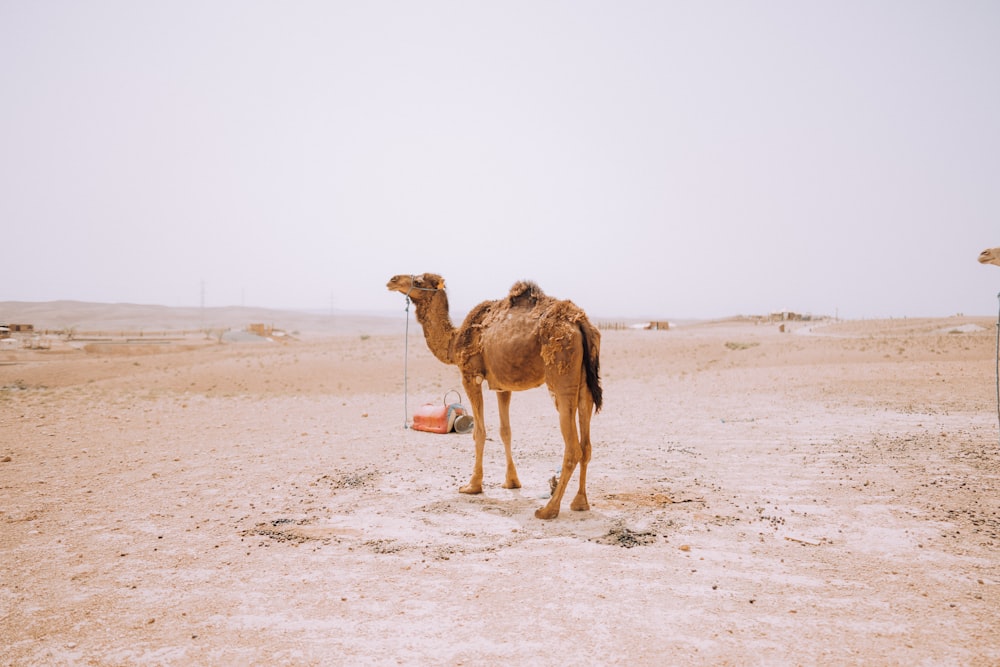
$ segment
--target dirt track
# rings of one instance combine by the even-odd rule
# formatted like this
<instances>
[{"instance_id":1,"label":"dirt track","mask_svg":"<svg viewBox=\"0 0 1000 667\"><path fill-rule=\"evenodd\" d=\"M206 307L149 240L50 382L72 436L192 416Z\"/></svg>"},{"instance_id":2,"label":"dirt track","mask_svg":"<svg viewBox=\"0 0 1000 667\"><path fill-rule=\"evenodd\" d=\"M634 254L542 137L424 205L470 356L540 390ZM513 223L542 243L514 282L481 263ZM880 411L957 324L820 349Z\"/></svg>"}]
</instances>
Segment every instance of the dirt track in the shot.
<instances>
[{"instance_id":1,"label":"dirt track","mask_svg":"<svg viewBox=\"0 0 1000 667\"><path fill-rule=\"evenodd\" d=\"M402 429L402 333L307 338L282 344L211 344L0 352L0 664L497 664L503 660L534 664L997 664L1000 660L1000 466L994 384L994 323L983 318L843 323L779 334L777 325L725 322L661 331L605 331L601 350L606 409L596 417L589 494L593 510L545 522L534 519L563 448L554 410L544 389L515 395L512 406L515 458L524 489L502 490L503 457L492 395L487 400L486 492L472 497L456 493L471 471L472 435L433 435ZM410 346L410 410L459 384L456 370L437 363L417 338Z\"/></svg>"}]
</instances>

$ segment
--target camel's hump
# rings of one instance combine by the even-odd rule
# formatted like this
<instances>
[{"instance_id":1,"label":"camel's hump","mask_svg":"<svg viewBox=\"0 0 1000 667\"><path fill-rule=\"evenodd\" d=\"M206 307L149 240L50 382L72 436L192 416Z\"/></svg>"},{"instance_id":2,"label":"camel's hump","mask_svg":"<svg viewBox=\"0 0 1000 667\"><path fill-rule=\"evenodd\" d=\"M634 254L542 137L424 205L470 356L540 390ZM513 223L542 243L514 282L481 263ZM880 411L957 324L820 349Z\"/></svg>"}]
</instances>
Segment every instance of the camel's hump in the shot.
<instances>
[{"instance_id":1,"label":"camel's hump","mask_svg":"<svg viewBox=\"0 0 1000 667\"><path fill-rule=\"evenodd\" d=\"M511 305L527 302L536 302L541 299L544 299L546 295L537 284L532 281L519 281L511 287L508 297Z\"/></svg>"}]
</instances>

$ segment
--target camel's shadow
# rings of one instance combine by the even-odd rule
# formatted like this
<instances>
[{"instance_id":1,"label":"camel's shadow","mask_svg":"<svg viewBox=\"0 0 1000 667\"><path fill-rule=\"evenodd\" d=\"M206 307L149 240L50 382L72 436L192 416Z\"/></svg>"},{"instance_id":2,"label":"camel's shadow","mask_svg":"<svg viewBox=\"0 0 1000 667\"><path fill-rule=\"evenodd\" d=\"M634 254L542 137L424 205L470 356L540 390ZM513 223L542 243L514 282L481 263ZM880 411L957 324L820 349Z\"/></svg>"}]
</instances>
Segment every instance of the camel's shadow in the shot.
<instances>
[{"instance_id":1,"label":"camel's shadow","mask_svg":"<svg viewBox=\"0 0 1000 667\"><path fill-rule=\"evenodd\" d=\"M484 522L484 517L491 515L502 518L506 524L516 523L517 543L531 540L560 538L605 544L618 544L611 536L623 534L648 536L656 534L643 520L635 521L624 508L592 504L591 509L584 511L563 510L556 519L548 520L538 520L533 513L548 499L549 495L522 489L488 489L485 493L472 496L463 496L457 499L457 505L449 503L453 511L463 514L470 521ZM638 545L621 543L620 546L634 546Z\"/></svg>"},{"instance_id":2,"label":"camel's shadow","mask_svg":"<svg viewBox=\"0 0 1000 667\"><path fill-rule=\"evenodd\" d=\"M630 547L656 544L658 536L666 537L664 515L677 512L663 505L666 494L595 494L588 511L563 510L554 520L539 520L534 512L548 500L548 489L541 486L505 490L498 484L486 485L480 494L461 494L456 488L433 487L418 479L386 481L375 471L366 469L323 476L316 482L327 488L323 506L312 511L259 517L243 533L267 541L294 545L308 543L319 549L342 547L369 551L382 556L448 559L467 554L485 554L552 540Z\"/></svg>"}]
</instances>

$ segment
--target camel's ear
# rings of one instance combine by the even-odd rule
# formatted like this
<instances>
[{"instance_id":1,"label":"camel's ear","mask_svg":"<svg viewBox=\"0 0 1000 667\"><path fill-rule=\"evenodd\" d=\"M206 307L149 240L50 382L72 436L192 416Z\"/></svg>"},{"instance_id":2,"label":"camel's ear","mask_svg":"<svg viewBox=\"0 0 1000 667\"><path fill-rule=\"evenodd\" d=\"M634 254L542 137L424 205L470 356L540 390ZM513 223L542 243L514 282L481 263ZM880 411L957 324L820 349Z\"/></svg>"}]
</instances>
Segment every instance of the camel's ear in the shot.
<instances>
[{"instance_id":1,"label":"camel's ear","mask_svg":"<svg viewBox=\"0 0 1000 667\"><path fill-rule=\"evenodd\" d=\"M421 278L421 286L427 289L436 290L444 289L444 279L435 274L425 273Z\"/></svg>"}]
</instances>

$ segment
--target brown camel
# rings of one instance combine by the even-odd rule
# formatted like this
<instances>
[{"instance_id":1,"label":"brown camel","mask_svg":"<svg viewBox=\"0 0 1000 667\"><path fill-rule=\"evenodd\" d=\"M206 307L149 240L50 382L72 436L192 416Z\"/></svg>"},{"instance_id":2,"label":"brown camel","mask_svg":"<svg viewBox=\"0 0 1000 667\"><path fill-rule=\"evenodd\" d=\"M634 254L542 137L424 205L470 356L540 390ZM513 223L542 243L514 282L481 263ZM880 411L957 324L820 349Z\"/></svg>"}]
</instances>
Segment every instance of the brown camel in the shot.
<instances>
[{"instance_id":1,"label":"brown camel","mask_svg":"<svg viewBox=\"0 0 1000 667\"><path fill-rule=\"evenodd\" d=\"M979 255L978 260L980 263L1000 266L1000 247L996 247L985 250Z\"/></svg>"},{"instance_id":2,"label":"brown camel","mask_svg":"<svg viewBox=\"0 0 1000 667\"><path fill-rule=\"evenodd\" d=\"M593 412L601 409L602 391L599 376L600 332L590 323L584 311L570 301L561 301L547 296L533 282L517 282L505 299L484 302L473 308L460 327L455 328L451 322L444 280L438 275L426 273L422 275L396 275L388 282L387 288L405 295L412 300L429 349L441 362L458 366L474 417L475 465L469 483L458 490L463 493L477 494L482 492L483 471L482 464L486 435L483 416L483 381L496 393L500 419L500 433L506 452L506 477L503 488L521 488L512 457L509 412L511 392L531 389L546 384L558 410L565 447L561 474L549 502L534 513L538 519L551 519L558 516L563 495L578 462L580 466L579 489L570 506L574 510L589 510L586 492L586 470L591 457L590 422Z\"/></svg>"}]
</instances>

